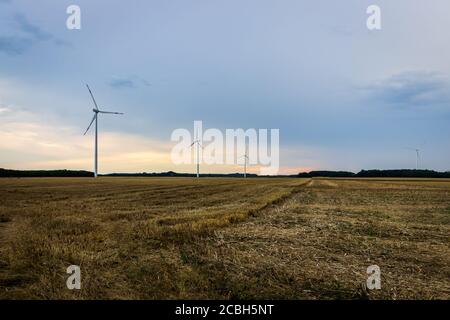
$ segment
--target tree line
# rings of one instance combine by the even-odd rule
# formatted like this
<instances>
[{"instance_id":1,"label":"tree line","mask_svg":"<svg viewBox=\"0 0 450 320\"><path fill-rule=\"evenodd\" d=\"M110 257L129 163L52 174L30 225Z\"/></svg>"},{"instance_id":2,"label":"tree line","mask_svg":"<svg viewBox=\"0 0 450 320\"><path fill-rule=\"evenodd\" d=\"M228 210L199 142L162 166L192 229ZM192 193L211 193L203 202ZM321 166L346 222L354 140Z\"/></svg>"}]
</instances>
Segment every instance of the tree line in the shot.
<instances>
[{"instance_id":1,"label":"tree line","mask_svg":"<svg viewBox=\"0 0 450 320\"><path fill-rule=\"evenodd\" d=\"M305 172L294 175L289 175L269 176L272 177L296 177L300 178L323 177L349 178L366 177L386 177L409 178L450 178L450 171L444 172L440 172L432 170L418 170L408 169L386 170L362 170L357 173L346 171L315 171ZM93 172L81 170L13 170L0 168L0 177L93 177ZM143 172L141 173L117 173L105 174L102 176L125 176L130 177L134 176L149 177L194 177L196 174L186 173L180 173L169 171L170 172L152 173ZM219 174L210 173L206 174L201 174L202 177L243 177L242 173ZM255 174L248 174L247 177L262 177Z\"/></svg>"}]
</instances>

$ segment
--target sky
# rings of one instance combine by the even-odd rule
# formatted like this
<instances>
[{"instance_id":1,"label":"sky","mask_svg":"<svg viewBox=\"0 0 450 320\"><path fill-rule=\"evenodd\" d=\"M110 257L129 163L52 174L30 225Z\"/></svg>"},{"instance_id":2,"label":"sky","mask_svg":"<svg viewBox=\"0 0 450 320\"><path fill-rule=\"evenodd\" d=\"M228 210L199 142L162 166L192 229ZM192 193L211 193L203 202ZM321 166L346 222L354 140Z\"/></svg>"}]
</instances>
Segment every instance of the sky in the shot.
<instances>
[{"instance_id":1,"label":"sky","mask_svg":"<svg viewBox=\"0 0 450 320\"><path fill-rule=\"evenodd\" d=\"M125 112L123 116L102 115L99 119L99 172L158 172L162 171L195 172L195 165L174 165L170 158L172 132L179 127L193 130L194 120L202 120L204 128L263 128L280 130L280 172L289 174L312 170L343 170L416 168L415 147L421 151L420 167L442 171L450 170L450 44L448 32L450 28L450 2L446 0L423 1L419 0L346 0L342 1L264 0L131 0L127 1L107 0L0 0L0 167L16 169L74 169L93 170L93 133L82 136L92 117L92 102L84 84L89 83L100 106L108 110ZM81 8L81 30L68 30L66 8L73 3ZM368 30L366 8L374 3L381 8L381 30ZM202 172L235 172L242 169L232 165L204 165ZM256 166L248 168L250 172L258 172Z\"/></svg>"}]
</instances>

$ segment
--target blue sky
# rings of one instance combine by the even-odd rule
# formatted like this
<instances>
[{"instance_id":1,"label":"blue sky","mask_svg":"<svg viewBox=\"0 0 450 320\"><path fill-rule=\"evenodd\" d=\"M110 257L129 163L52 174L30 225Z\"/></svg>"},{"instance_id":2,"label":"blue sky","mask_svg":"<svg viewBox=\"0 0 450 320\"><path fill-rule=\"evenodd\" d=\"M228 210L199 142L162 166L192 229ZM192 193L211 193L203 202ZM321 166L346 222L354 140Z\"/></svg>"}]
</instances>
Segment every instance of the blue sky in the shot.
<instances>
[{"instance_id":1,"label":"blue sky","mask_svg":"<svg viewBox=\"0 0 450 320\"><path fill-rule=\"evenodd\" d=\"M280 128L282 172L289 173L310 169L357 170L375 168L414 168L416 154L407 148L421 148L422 154L421 167L439 170L450 170L450 43L448 39L450 3L445 0L435 0L430 4L421 0L373 1L354 0L338 1L211 0L175 1L114 0L104 1L0 0L0 167L17 168L51 168L92 169L92 136L81 136L92 117L90 98L84 84L89 83L100 105L126 113L123 117L101 117L100 122L100 171L195 171L194 166L176 167L169 160L171 132L177 128L192 128L193 120L202 120L206 128ZM380 5L382 12L382 31L369 31L366 27L366 8L371 4ZM81 6L82 30L66 29L66 9L71 3ZM235 172L235 167L211 168L204 171Z\"/></svg>"}]
</instances>

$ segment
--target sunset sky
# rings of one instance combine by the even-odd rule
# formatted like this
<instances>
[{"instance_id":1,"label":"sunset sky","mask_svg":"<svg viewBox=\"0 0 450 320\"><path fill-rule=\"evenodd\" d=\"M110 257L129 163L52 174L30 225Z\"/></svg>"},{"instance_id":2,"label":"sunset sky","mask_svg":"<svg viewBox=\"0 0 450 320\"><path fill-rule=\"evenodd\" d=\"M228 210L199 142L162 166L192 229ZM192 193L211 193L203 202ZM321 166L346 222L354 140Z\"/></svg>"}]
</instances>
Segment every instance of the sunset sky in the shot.
<instances>
[{"instance_id":1,"label":"sunset sky","mask_svg":"<svg viewBox=\"0 0 450 320\"><path fill-rule=\"evenodd\" d=\"M54 1L0 0L0 167L18 169L74 169L93 170L93 133L83 134L92 117L92 102L84 83L90 85L100 106L108 110L125 112L123 116L102 115L99 120L100 172L157 172L162 171L195 172L195 165L176 166L170 161L171 132L179 127L193 130L193 120L202 120L205 128L273 128L280 129L280 174L321 169L342 170L414 168L416 159L412 148L421 148L421 167L443 171L450 170L450 48L450 2L446 0L425 1L421 0L372 1L356 0L335 1L269 0L150 0L88 0ZM382 12L382 30L370 31L366 28L366 8L371 4L380 5ZM66 9L71 3L81 7L81 30L68 30ZM202 172L237 172L240 166L202 166ZM248 171L258 172L256 165Z\"/></svg>"}]
</instances>

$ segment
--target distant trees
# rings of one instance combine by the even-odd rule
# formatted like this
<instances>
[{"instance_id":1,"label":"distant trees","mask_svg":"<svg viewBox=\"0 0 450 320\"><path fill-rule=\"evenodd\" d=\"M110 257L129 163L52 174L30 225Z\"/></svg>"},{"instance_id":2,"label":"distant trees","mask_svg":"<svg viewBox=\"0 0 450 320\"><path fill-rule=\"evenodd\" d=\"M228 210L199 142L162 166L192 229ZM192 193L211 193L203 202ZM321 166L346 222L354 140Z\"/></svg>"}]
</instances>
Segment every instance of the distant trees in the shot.
<instances>
[{"instance_id":1,"label":"distant trees","mask_svg":"<svg viewBox=\"0 0 450 320\"><path fill-rule=\"evenodd\" d=\"M85 171L63 170L13 170L0 168L0 177L92 177L94 172Z\"/></svg>"},{"instance_id":2,"label":"distant trees","mask_svg":"<svg viewBox=\"0 0 450 320\"><path fill-rule=\"evenodd\" d=\"M304 173L299 173L298 177L354 177L356 173L344 171L310 171L312 172Z\"/></svg>"},{"instance_id":3,"label":"distant trees","mask_svg":"<svg viewBox=\"0 0 450 320\"><path fill-rule=\"evenodd\" d=\"M413 177L420 178L450 178L450 172L439 172L431 170L419 170L403 169L398 170L363 170L359 172L356 176L361 177L394 177L415 178Z\"/></svg>"},{"instance_id":4,"label":"distant trees","mask_svg":"<svg viewBox=\"0 0 450 320\"><path fill-rule=\"evenodd\" d=\"M443 172L439 172L431 170L413 170L409 169L387 170L375 170L362 170L356 174L352 172L344 171L315 171L305 172L290 176L282 175L277 177L296 177L302 178L321 177L335 177L339 178L352 177L386 177L409 178L450 178L450 171ZM93 172L80 170L13 170L0 168L0 177L93 177ZM152 173L118 173L106 174L103 176L121 176L164 177L194 177L196 174L186 173L180 173L169 171L168 172ZM219 174L209 173L211 174L201 174L202 177L243 177L243 173ZM258 177L258 175L248 173L246 177ZM277 176L265 176L268 177L275 177Z\"/></svg>"},{"instance_id":5,"label":"distant trees","mask_svg":"<svg viewBox=\"0 0 450 320\"><path fill-rule=\"evenodd\" d=\"M142 173L114 173L104 175L106 176L125 176L129 177L132 176L155 177L196 177L196 174L188 173L179 173L172 171L167 171L169 172L151 173L144 172ZM245 176L241 173L219 174L210 173L206 173L204 174L200 174L201 177L242 177ZM257 175L255 174L251 174L247 173L247 177L257 177Z\"/></svg>"},{"instance_id":6,"label":"distant trees","mask_svg":"<svg viewBox=\"0 0 450 320\"><path fill-rule=\"evenodd\" d=\"M297 177L386 177L409 178L450 178L450 172L439 172L431 170L414 170L408 169L386 170L375 170L362 170L356 174L352 172L340 171L313 171L306 173L299 173Z\"/></svg>"}]
</instances>

